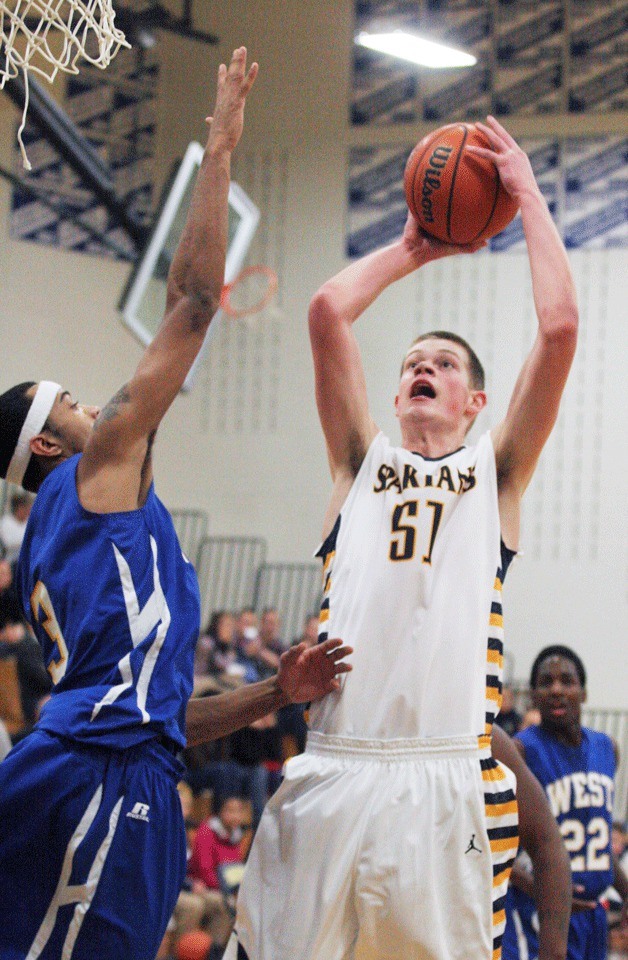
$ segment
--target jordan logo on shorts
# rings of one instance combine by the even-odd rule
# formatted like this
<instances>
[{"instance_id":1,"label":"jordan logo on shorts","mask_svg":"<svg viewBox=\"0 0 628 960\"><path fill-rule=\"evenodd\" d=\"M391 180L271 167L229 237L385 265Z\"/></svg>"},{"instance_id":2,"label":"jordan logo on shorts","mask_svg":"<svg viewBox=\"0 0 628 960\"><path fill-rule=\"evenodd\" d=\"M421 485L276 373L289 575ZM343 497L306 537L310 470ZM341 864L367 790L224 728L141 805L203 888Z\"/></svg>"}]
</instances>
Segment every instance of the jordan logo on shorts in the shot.
<instances>
[{"instance_id":1,"label":"jordan logo on shorts","mask_svg":"<svg viewBox=\"0 0 628 960\"><path fill-rule=\"evenodd\" d=\"M480 848L475 845L475 834L472 834L469 844L465 851L465 855L466 854L473 850L477 852L482 852Z\"/></svg>"}]
</instances>

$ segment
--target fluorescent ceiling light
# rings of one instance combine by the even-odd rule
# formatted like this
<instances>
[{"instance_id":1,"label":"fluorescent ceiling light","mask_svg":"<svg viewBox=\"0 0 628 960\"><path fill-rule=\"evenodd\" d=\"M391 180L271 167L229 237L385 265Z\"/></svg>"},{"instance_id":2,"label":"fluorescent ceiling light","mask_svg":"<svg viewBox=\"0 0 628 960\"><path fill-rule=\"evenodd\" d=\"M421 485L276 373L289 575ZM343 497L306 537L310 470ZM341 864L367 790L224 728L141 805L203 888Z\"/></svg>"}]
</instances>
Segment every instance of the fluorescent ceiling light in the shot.
<instances>
[{"instance_id":1,"label":"fluorescent ceiling light","mask_svg":"<svg viewBox=\"0 0 628 960\"><path fill-rule=\"evenodd\" d=\"M416 35L397 30L389 33L371 34L361 31L356 37L356 42L361 45L420 65L432 68L447 68L473 66L477 61L474 56L444 45L427 40Z\"/></svg>"}]
</instances>

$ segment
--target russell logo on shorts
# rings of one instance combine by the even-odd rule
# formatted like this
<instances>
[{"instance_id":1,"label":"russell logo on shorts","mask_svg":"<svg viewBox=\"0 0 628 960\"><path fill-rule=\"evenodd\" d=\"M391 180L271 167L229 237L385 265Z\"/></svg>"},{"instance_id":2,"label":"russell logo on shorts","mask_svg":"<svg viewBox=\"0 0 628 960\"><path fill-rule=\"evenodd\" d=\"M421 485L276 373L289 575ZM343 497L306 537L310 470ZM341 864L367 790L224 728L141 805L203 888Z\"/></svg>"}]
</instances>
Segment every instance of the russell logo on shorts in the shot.
<instances>
[{"instance_id":1,"label":"russell logo on shorts","mask_svg":"<svg viewBox=\"0 0 628 960\"><path fill-rule=\"evenodd\" d=\"M127 813L126 816L137 820L143 821L147 823L150 822L148 815L149 805L140 802L136 802L132 810Z\"/></svg>"}]
</instances>

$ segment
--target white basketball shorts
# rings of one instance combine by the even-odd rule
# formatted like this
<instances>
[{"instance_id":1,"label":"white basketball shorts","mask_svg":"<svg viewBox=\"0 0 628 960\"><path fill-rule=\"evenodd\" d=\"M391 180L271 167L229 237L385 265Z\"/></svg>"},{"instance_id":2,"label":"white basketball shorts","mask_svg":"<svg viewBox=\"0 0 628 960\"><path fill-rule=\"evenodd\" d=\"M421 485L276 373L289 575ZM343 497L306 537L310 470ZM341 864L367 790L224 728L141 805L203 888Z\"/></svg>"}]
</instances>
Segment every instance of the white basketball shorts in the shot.
<instances>
[{"instance_id":1,"label":"white basketball shorts","mask_svg":"<svg viewBox=\"0 0 628 960\"><path fill-rule=\"evenodd\" d=\"M252 849L239 895L236 926L223 960L499 960L505 919L503 901L518 841L514 774L478 748L477 737L418 740L368 741L310 733L305 753L287 762L284 782L266 807Z\"/></svg>"}]
</instances>

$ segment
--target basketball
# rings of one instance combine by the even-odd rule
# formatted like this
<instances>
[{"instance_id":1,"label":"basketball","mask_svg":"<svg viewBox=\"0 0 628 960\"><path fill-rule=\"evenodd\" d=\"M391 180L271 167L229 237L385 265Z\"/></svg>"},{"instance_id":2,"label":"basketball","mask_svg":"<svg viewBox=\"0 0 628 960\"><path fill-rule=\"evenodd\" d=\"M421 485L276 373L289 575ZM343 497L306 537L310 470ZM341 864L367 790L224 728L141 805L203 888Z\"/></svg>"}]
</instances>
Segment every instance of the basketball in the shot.
<instances>
[{"instance_id":1,"label":"basketball","mask_svg":"<svg viewBox=\"0 0 628 960\"><path fill-rule=\"evenodd\" d=\"M476 156L466 150L469 145L490 148L489 140L474 124L455 123L443 127L429 134L418 143L409 156L404 172L404 186L407 204L411 212L425 232L442 241L458 245L465 245L490 238L504 229L517 213L518 205L502 186L496 166L492 161Z\"/></svg>"},{"instance_id":2,"label":"basketball","mask_svg":"<svg viewBox=\"0 0 628 960\"><path fill-rule=\"evenodd\" d=\"M208 960L209 952L212 945L212 939L208 933L200 930L196 930L184 934L180 937L176 945L175 952L176 960Z\"/></svg>"}]
</instances>

